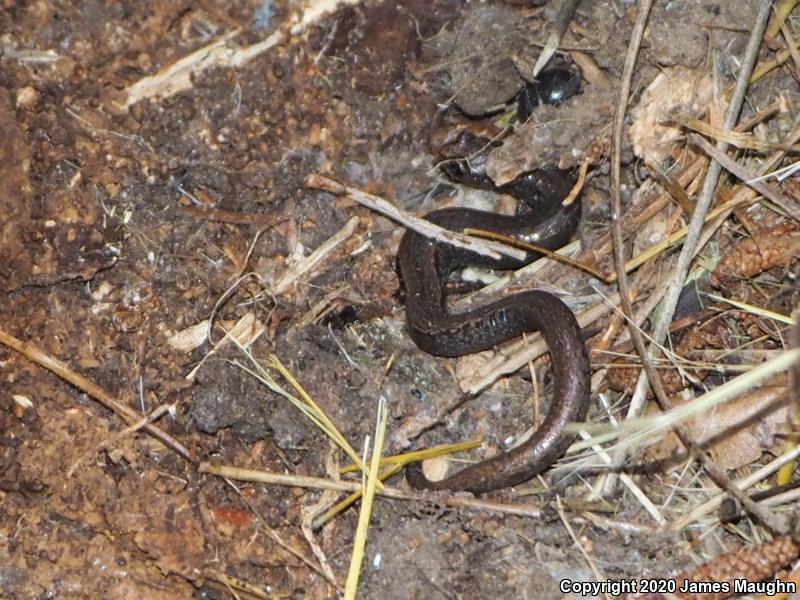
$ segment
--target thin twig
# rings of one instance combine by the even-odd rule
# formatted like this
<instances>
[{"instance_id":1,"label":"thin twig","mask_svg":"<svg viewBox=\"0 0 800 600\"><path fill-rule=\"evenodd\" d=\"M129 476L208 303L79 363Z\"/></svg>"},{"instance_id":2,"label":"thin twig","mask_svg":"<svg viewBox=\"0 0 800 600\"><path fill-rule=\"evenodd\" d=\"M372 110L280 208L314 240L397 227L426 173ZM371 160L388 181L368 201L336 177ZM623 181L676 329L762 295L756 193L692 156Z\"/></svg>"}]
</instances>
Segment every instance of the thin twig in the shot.
<instances>
[{"instance_id":1,"label":"thin twig","mask_svg":"<svg viewBox=\"0 0 800 600\"><path fill-rule=\"evenodd\" d=\"M358 217L352 217L346 224L323 243L309 255L290 267L275 284L270 291L277 296L285 291L300 278L310 273L332 252L341 244L354 233L359 223Z\"/></svg>"},{"instance_id":2,"label":"thin twig","mask_svg":"<svg viewBox=\"0 0 800 600\"><path fill-rule=\"evenodd\" d=\"M639 49L652 5L652 0L640 0L636 21L632 30L622 76L612 133L611 184L613 256L617 275L621 309L623 315L628 323L628 330L638 353L641 349L642 361L646 368L648 361L644 360L644 343L638 328L632 325L633 311L629 294L629 285L625 268L624 245L621 222L622 214L621 189L621 170L622 136L624 123L634 70ZM606 491L612 490L618 479L612 474L606 479ZM656 375L651 380L660 383L660 378ZM621 457L617 455L614 462L620 462Z\"/></svg>"},{"instance_id":3,"label":"thin twig","mask_svg":"<svg viewBox=\"0 0 800 600\"><path fill-rule=\"evenodd\" d=\"M543 257L516 270L499 275L495 281L461 297L450 301L453 307L459 310L468 310L472 303L493 298L504 293L507 288L513 285L520 284L526 285L530 281L535 279L536 274L544 270L546 266L552 264L551 258ZM578 252L581 243L576 240L560 248L556 253L562 256L570 257Z\"/></svg>"},{"instance_id":4,"label":"thin twig","mask_svg":"<svg viewBox=\"0 0 800 600\"><path fill-rule=\"evenodd\" d=\"M653 335L656 343L664 340L674 313L680 293L687 275L702 232L703 217L710 207L714 197L714 190L724 165L712 158L697 206L697 211L690 221L689 232L676 266L674 274L666 293L663 307L653 327ZM773 0L763 0L761 5L748 44L733 94L724 121L724 128L730 130L735 127L748 88L750 76L756 61L770 13ZM706 453L695 446L693 449L703 464L708 474L715 483L739 501L744 509L775 534L787 533L789 526L787 520L783 517L775 514L755 502L740 490L710 458ZM723 156L729 144L719 141L716 148ZM660 405L665 403L669 409L669 402L665 396L660 399ZM651 350L656 351L655 347L651 344Z\"/></svg>"},{"instance_id":5,"label":"thin twig","mask_svg":"<svg viewBox=\"0 0 800 600\"><path fill-rule=\"evenodd\" d=\"M338 9L342 4L353 5L359 3L363 0L318 0L310 3L299 3L303 6L297 11L291 12L284 21L281 27L271 33L265 38L247 46L238 46L232 42L242 31L240 27L224 34L216 40L163 68L156 74L142 78L124 90L127 96L123 105L124 109L141 100L153 97L166 98L192 87L198 74L215 67L224 68L239 68L251 60L274 47L285 42L287 38L300 32L319 20L323 16Z\"/></svg>"},{"instance_id":6,"label":"thin twig","mask_svg":"<svg viewBox=\"0 0 800 600\"><path fill-rule=\"evenodd\" d=\"M0 342L24 355L28 359L36 363L70 383L114 412L129 424L137 424L141 417L135 410L121 403L102 388L90 380L71 369L67 364L43 352L34 345L21 341L0 329ZM152 423L143 424L142 429L194 464L197 460L189 450L170 435Z\"/></svg>"},{"instance_id":7,"label":"thin twig","mask_svg":"<svg viewBox=\"0 0 800 600\"><path fill-rule=\"evenodd\" d=\"M464 233L478 237L482 239L491 239L500 241L506 244L540 254L545 257L578 270L583 271L606 283L612 283L600 269L586 263L582 263L556 251L548 249L543 246L516 238L512 236L482 229L469 227L464 229Z\"/></svg>"},{"instance_id":8,"label":"thin twig","mask_svg":"<svg viewBox=\"0 0 800 600\"><path fill-rule=\"evenodd\" d=\"M550 60L557 50L558 46L582 0L563 0L560 10L555 20L548 27L550 32L542 51L533 68L532 74L534 78L536 77Z\"/></svg>"},{"instance_id":9,"label":"thin twig","mask_svg":"<svg viewBox=\"0 0 800 600\"><path fill-rule=\"evenodd\" d=\"M346 195L356 202L378 212L427 237L492 258L498 258L502 255L520 260L524 260L527 256L526 252L494 242L484 240L448 230L434 224L422 218L416 217L401 210L385 199L365 192L356 188L344 185L332 179L316 174L312 174L306 177L306 186L311 188L318 189L337 195Z\"/></svg>"},{"instance_id":10,"label":"thin twig","mask_svg":"<svg viewBox=\"0 0 800 600\"><path fill-rule=\"evenodd\" d=\"M800 360L800 349L792 349L785 352L781 352L771 359L756 366L689 402L670 408L669 411L627 419L615 427L605 423L583 424L567 424L563 430L577 434L582 428L595 436L587 441L573 443L566 453L573 453L600 443L606 443L612 440L619 440L619 444L629 449L639 450L650 441L662 437L667 430L703 414L708 414L714 407L731 401L750 389L771 377L784 372Z\"/></svg>"},{"instance_id":11,"label":"thin twig","mask_svg":"<svg viewBox=\"0 0 800 600\"><path fill-rule=\"evenodd\" d=\"M333 573L323 565L317 565L310 559L305 556L302 552L288 544L273 527L272 528L264 517L254 506L247 497L235 483L230 478L224 477L225 482L236 492L241 500L248 508L260 523L263 532L281 547L289 553L297 558L315 572L324 578L337 589L342 590Z\"/></svg>"},{"instance_id":12,"label":"thin twig","mask_svg":"<svg viewBox=\"0 0 800 600\"><path fill-rule=\"evenodd\" d=\"M800 220L800 209L793 200L770 185L757 179L756 175L732 159L717 147L712 146L705 138L697 134L690 134L689 139L698 146L711 158L750 187L773 202L794 219Z\"/></svg>"},{"instance_id":13,"label":"thin twig","mask_svg":"<svg viewBox=\"0 0 800 600\"><path fill-rule=\"evenodd\" d=\"M712 160L694 213L690 222L688 233L673 273L671 283L665 294L663 307L654 324L652 336L656 343L661 343L665 338L681 291L693 258L706 216L713 201L716 184L722 169L720 164ZM771 0L763 0L741 67L735 90L725 117L725 128L732 129L738 117L745 95L749 79L769 14ZM717 147L724 152L728 145L721 141ZM648 358L657 350L652 344Z\"/></svg>"},{"instance_id":14,"label":"thin twig","mask_svg":"<svg viewBox=\"0 0 800 600\"><path fill-rule=\"evenodd\" d=\"M606 577L600 572L595 562L590 555L575 532L566 516L561 498L558 494L556 497L556 509L561 520L576 547L583 556L597 581L605 581ZM607 600L611 599L608 594L604 594Z\"/></svg>"},{"instance_id":15,"label":"thin twig","mask_svg":"<svg viewBox=\"0 0 800 600\"><path fill-rule=\"evenodd\" d=\"M630 475L623 473L620 476L621 481L628 487L631 493L659 525L663 526L667 524L665 519L659 510L636 483ZM595 445L592 449L600 459L610 466L612 463L612 457L599 445ZM589 434L582 431L579 435L584 439L589 439ZM613 418L612 414L609 418Z\"/></svg>"},{"instance_id":16,"label":"thin twig","mask_svg":"<svg viewBox=\"0 0 800 600\"><path fill-rule=\"evenodd\" d=\"M784 465L796 460L800 455L800 445L785 453L747 476L735 482L738 489L745 490L778 471ZM722 502L726 497L725 492L721 492L695 508L672 523L669 529L673 531L680 531L691 524L718 509Z\"/></svg>"},{"instance_id":17,"label":"thin twig","mask_svg":"<svg viewBox=\"0 0 800 600\"><path fill-rule=\"evenodd\" d=\"M175 411L175 405L165 404L156 408L147 415L135 423L118 432L114 435L104 440L73 464L67 472L67 477L71 477L84 460L86 460L104 450L117 444L119 441L143 428L147 424L152 423L159 419L165 413L171 411Z\"/></svg>"},{"instance_id":18,"label":"thin twig","mask_svg":"<svg viewBox=\"0 0 800 600\"><path fill-rule=\"evenodd\" d=\"M481 499L456 496L443 497L440 493L404 491L386 485L383 491L377 490L378 495L400 500L430 502L452 508L538 519L542 518L543 512L541 506L529 503L516 503L512 504ZM362 491L362 483L353 481L337 481L318 477L296 476L244 469L201 462L198 469L200 473L209 473L236 480L283 485L298 488L334 489L340 491ZM651 536L657 531L650 527L631 523L627 521L618 521L586 512L584 507L584 517L577 517L573 520L577 523L599 524L604 527L609 527L625 532ZM572 503L566 502L566 507L574 510Z\"/></svg>"},{"instance_id":19,"label":"thin twig","mask_svg":"<svg viewBox=\"0 0 800 600\"><path fill-rule=\"evenodd\" d=\"M651 360L665 336L702 231L702 227L711 204L716 183L721 171L721 165L712 160L704 184L703 191L691 220L686 239L665 295L664 305L655 326L649 354L645 347L643 337L635 327L629 328L632 340L644 368L637 383L637 391L641 399L636 407L633 401L627 417L632 417L634 408L638 411L644 397L645 385L648 381L662 410L670 410L671 404ZM637 54L652 3L652 0L642 0L628 49L614 125L613 141L612 182L614 257L619 280L620 294L623 309L626 315L632 314L625 270L624 249L620 222L621 208L620 190L621 138L630 87ZM742 503L744 508L775 533L785 533L788 524L757 504L735 487L728 477L692 439L681 426L673 429L683 444L699 458L712 480ZM769 14L772 0L764 0L749 42L745 58L725 120L724 129L731 130L735 127ZM728 145L721 141L718 147L723 154ZM606 484L613 484L616 480L610 476Z\"/></svg>"},{"instance_id":20,"label":"thin twig","mask_svg":"<svg viewBox=\"0 0 800 600\"><path fill-rule=\"evenodd\" d=\"M327 509L314 516L310 524L312 531L320 528L331 519L345 510L363 497L363 490L359 490L352 493L342 500L332 505ZM400 472L405 466L401 464L395 464L381 472L378 479L383 482Z\"/></svg>"}]
</instances>

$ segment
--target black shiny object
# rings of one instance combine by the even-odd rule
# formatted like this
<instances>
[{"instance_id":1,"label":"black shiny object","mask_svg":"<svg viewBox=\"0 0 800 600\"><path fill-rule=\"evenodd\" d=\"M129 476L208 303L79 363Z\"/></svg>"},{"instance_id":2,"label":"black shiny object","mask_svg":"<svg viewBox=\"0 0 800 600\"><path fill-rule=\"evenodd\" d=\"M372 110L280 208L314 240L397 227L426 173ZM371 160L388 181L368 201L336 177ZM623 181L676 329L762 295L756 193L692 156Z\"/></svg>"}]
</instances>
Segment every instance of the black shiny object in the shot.
<instances>
[{"instance_id":1,"label":"black shiny object","mask_svg":"<svg viewBox=\"0 0 800 600\"><path fill-rule=\"evenodd\" d=\"M531 115L533 108L542 104L557 104L580 92L580 76L570 70L562 68L557 68L544 71L539 74L538 80L534 83L526 83L520 91L517 98L517 118L520 123L526 121Z\"/></svg>"}]
</instances>

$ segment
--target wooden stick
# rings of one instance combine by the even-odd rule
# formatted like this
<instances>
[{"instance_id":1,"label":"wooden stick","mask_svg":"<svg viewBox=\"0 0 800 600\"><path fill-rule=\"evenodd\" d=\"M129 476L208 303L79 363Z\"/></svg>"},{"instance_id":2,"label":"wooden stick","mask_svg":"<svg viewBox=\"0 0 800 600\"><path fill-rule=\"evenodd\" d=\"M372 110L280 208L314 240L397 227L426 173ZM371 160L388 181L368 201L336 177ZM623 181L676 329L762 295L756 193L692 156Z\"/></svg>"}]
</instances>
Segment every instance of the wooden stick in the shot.
<instances>
[{"instance_id":1,"label":"wooden stick","mask_svg":"<svg viewBox=\"0 0 800 600\"><path fill-rule=\"evenodd\" d=\"M373 210L427 237L485 256L496 259L503 255L523 261L527 256L526 252L494 242L483 240L445 229L426 220L409 214L401 210L385 199L342 184L332 179L316 174L312 174L306 177L306 185L312 188L319 189L335 195L346 195L356 202Z\"/></svg>"},{"instance_id":2,"label":"wooden stick","mask_svg":"<svg viewBox=\"0 0 800 600\"><path fill-rule=\"evenodd\" d=\"M141 416L136 411L121 403L102 388L90 380L71 369L67 364L43 352L34 345L24 342L0 329L0 342L24 355L25 357L57 375L89 395L124 419L129 425L139 423ZM183 457L193 463L198 462L195 456L184 446L167 433L151 423L143 424L142 429L175 451Z\"/></svg>"}]
</instances>

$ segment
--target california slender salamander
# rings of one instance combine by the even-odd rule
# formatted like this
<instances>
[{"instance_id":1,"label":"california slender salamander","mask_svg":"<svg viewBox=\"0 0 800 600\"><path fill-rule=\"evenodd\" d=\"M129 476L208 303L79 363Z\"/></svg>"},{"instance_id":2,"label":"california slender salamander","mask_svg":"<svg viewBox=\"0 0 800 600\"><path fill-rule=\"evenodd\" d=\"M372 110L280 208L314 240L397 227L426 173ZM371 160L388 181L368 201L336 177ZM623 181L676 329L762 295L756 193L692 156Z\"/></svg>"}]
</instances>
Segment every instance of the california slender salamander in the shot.
<instances>
[{"instance_id":1,"label":"california slender salamander","mask_svg":"<svg viewBox=\"0 0 800 600\"><path fill-rule=\"evenodd\" d=\"M400 243L397 260L407 297L407 321L411 337L420 348L434 355L454 357L482 351L527 332L540 331L548 345L553 372L554 396L545 419L532 437L516 448L464 469L441 481L427 480L418 463L409 464L406 477L414 488L462 490L481 493L519 484L544 471L563 454L575 437L562 433L566 423L584 420L588 409L590 392L590 369L588 356L579 325L570 309L554 295L538 290L515 294L464 313L450 314L446 306L446 284L453 271L471 265L500 269L518 268L538 257L532 253L525 262L507 258L493 260L432 240L408 230ZM531 241L548 248L559 248L573 235L580 217L580 201L565 207L561 203L575 180L567 172L543 169L527 173L499 190L522 197L533 210L512 216L462 208L450 208L430 212L425 218L452 231L470 227L493 231ZM451 177L473 186L489 187L470 166L456 163L446 170Z\"/></svg>"}]
</instances>

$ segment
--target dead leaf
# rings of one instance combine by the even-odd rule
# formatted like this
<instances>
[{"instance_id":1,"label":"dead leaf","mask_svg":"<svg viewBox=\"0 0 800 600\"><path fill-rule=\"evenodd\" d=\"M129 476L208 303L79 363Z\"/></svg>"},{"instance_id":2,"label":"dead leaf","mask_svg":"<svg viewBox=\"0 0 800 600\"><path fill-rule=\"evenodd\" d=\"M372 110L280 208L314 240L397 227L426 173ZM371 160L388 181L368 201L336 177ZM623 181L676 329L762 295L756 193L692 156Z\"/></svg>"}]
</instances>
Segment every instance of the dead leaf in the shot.
<instances>
[{"instance_id":1,"label":"dead leaf","mask_svg":"<svg viewBox=\"0 0 800 600\"><path fill-rule=\"evenodd\" d=\"M697 116L703 113L712 101L713 91L711 75L704 69L688 69L684 67L673 67L665 69L657 76L643 93L638 104L631 112L633 120L630 130L630 134L635 154L641 158L648 159L658 164L668 157L675 141L684 135L679 125L664 124L678 114Z\"/></svg>"},{"instance_id":2,"label":"dead leaf","mask_svg":"<svg viewBox=\"0 0 800 600\"><path fill-rule=\"evenodd\" d=\"M783 377L719 407L710 415L704 414L687 423L687 428L693 439L705 445L711 456L720 467L727 469L736 469L759 460L764 451L778 451L781 434L787 433L791 406L787 396L786 378ZM669 433L652 454L656 460L667 458L683 451L683 447L673 432Z\"/></svg>"}]
</instances>

